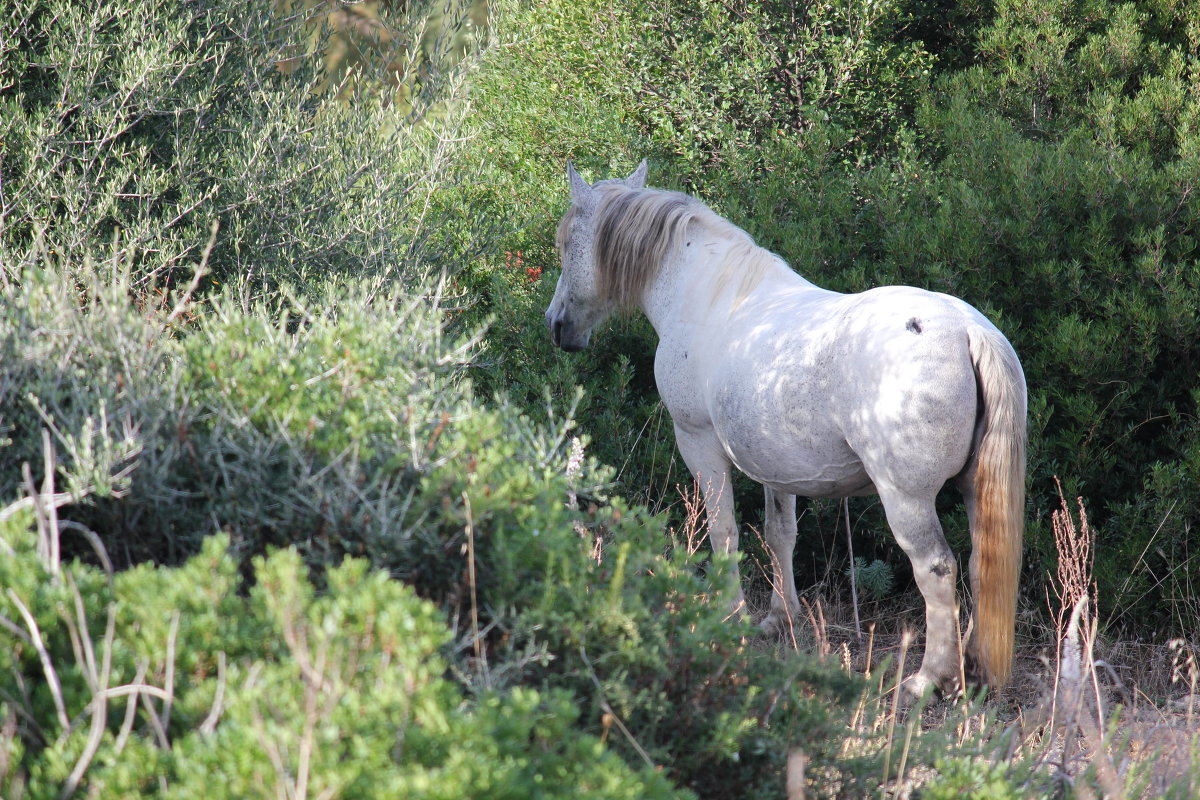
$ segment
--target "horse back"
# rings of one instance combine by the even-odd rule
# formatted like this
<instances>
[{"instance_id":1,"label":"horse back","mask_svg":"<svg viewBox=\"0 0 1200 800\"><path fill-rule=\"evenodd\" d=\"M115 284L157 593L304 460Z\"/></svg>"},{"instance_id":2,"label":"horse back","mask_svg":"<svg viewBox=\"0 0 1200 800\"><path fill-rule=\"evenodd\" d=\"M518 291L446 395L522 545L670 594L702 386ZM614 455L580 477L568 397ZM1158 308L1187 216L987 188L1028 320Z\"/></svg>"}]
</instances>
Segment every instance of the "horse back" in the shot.
<instances>
[{"instance_id":1,"label":"horse back","mask_svg":"<svg viewBox=\"0 0 1200 800\"><path fill-rule=\"evenodd\" d=\"M849 296L807 288L799 291L757 291L726 318L694 333L689 348L660 345L659 362L660 392L677 426L717 439L733 463L756 480L794 494L835 496L869 491L882 480L913 484L915 489L938 485L962 470L969 456L976 418L977 388L969 351L968 327L989 322L970 306L954 298L909 287L887 287Z\"/></svg>"}]
</instances>

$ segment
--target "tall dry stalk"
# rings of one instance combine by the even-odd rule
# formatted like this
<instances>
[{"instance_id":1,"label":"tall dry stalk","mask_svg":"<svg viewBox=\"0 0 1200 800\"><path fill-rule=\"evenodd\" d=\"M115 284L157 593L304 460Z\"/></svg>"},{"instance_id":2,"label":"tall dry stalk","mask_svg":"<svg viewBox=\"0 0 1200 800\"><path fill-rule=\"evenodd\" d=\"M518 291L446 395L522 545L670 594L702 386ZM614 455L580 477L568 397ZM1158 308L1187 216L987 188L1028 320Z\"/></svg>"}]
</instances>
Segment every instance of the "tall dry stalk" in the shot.
<instances>
[{"instance_id":1,"label":"tall dry stalk","mask_svg":"<svg viewBox=\"0 0 1200 800\"><path fill-rule=\"evenodd\" d=\"M677 485L676 489L682 500L684 511L684 518L682 528L683 540L688 554L693 555L701 548L708 535L708 530L705 520L704 497L703 490L698 480L693 480L691 489L686 491Z\"/></svg>"},{"instance_id":2,"label":"tall dry stalk","mask_svg":"<svg viewBox=\"0 0 1200 800\"><path fill-rule=\"evenodd\" d=\"M1058 556L1056 575L1051 581L1055 595L1054 601L1046 597L1055 622L1056 642L1056 670L1050 702L1050 720L1047 729L1047 749L1042 758L1049 757L1052 749L1059 749L1058 768L1068 782L1074 781L1080 741L1089 753L1101 790L1106 797L1123 797L1123 782L1109 752L1105 726L1105 710L1094 652L1098 623L1096 618L1097 590L1093 575L1095 535L1089 524L1082 498L1076 498L1078 524L1063 494L1061 483L1056 479L1061 508L1052 513L1052 524Z\"/></svg>"}]
</instances>

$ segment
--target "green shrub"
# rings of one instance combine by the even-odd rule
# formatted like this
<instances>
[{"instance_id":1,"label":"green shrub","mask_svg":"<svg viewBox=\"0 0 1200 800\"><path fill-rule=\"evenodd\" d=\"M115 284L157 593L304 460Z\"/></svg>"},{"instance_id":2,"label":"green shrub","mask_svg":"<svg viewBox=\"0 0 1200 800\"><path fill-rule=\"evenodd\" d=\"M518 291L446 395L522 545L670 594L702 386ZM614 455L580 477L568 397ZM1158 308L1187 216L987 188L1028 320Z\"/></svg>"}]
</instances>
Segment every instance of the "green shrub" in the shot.
<instances>
[{"instance_id":1,"label":"green shrub","mask_svg":"<svg viewBox=\"0 0 1200 800\"><path fill-rule=\"evenodd\" d=\"M175 339L163 328L165 313L147 315L128 304L128 285L112 265L86 276L77 269L30 270L6 288L5 301L13 311L0 320L0 342L5 343L0 414L11 423L12 446L0 450L4 473L18 481L22 462L41 464L41 427L57 430L60 485L97 496L79 517L102 535L121 562L149 558L168 562L190 554L213 526L230 531L236 547L258 553L268 544L295 544L314 564L335 563L345 554L373 554L406 576L425 575L428 587L452 582L430 571L424 547L438 552L462 530L448 530L437 510L445 498L460 506L462 490L474 478L470 463L497 470L490 480L530 494L558 458L569 422L541 430L502 405L489 409L474 402L464 375L467 343L444 341L436 290L377 289L372 283L326 292L317 306L286 299L246 309L231 295L211 298L189 335ZM547 487L555 506L562 506L563 488ZM491 511L487 499L478 500L481 518Z\"/></svg>"},{"instance_id":2,"label":"green shrub","mask_svg":"<svg viewBox=\"0 0 1200 800\"><path fill-rule=\"evenodd\" d=\"M820 281L855 267L869 283L909 282L961 296L988 312L1010 336L1023 360L1031 392L1030 563L1034 588L1056 556L1047 520L1054 503L1054 474L1087 499L1100 535L1096 572L1106 616L1119 626L1135 622L1186 629L1194 613L1177 581L1192 542L1197 481L1194 373L1200 338L1195 205L1189 201L1196 180L1196 104L1183 99L1195 84L1184 11L1151 4L1052 4L1034 9L1003 1L979 41L980 64L944 81L917 119L928 153L910 152L892 168L875 170L857 180L854 225L841 228L845 243L827 240L810 276ZM844 205L819 210L825 220L843 213Z\"/></svg>"},{"instance_id":3,"label":"green shrub","mask_svg":"<svg viewBox=\"0 0 1200 800\"><path fill-rule=\"evenodd\" d=\"M536 685L570 690L609 732L609 743L632 763L660 763L671 778L703 798L779 796L788 754L793 747L802 746L815 768L847 790L863 777L842 751L850 706L863 690L857 679L810 654L754 642L754 630L745 622L726 618L728 598L714 591L698 569L699 555L690 555L682 542L661 556L660 527L652 520L638 521L625 512L598 561L580 559L565 552L545 556L539 595L522 613L507 646L517 653L544 649L554 660L530 665L530 677ZM835 793L818 781L809 786L814 797L831 796Z\"/></svg>"},{"instance_id":4,"label":"green shrub","mask_svg":"<svg viewBox=\"0 0 1200 800\"><path fill-rule=\"evenodd\" d=\"M941 759L936 764L937 776L922 786L919 796L925 800L950 800L967 797L977 800L1016 800L1030 796L1028 788L1012 781L1008 774L1010 770L1005 764L967 758Z\"/></svg>"},{"instance_id":5,"label":"green shrub","mask_svg":"<svg viewBox=\"0 0 1200 800\"><path fill-rule=\"evenodd\" d=\"M75 263L114 244L127 254L135 282L148 300L165 284L185 283L207 245L207 276L200 286L274 287L287 280L298 287L329 274L410 277L430 268L419 247L435 227L427 209L431 185L461 115L454 102L458 81L448 53L426 59L423 68L401 75L410 101L399 104L367 94L361 102L342 105L318 92L323 76L317 59L279 59L304 39L301 21L273 14L265 1L256 10L218 0L134 2L115 0L96 5L17 0L0 21L0 151L5 169L0 194L0 260L8 270L39 248ZM427 6L419 2L389 21L402 34L422 26ZM467 15L465 4L451 4L447 19Z\"/></svg>"},{"instance_id":6,"label":"green shrub","mask_svg":"<svg viewBox=\"0 0 1200 800\"><path fill-rule=\"evenodd\" d=\"M876 559L868 563L866 559L860 557L854 559L854 565L847 570L848 574L851 570L865 599L882 600L894 591L894 576L891 568L886 562Z\"/></svg>"},{"instance_id":7,"label":"green shrub","mask_svg":"<svg viewBox=\"0 0 1200 800\"><path fill-rule=\"evenodd\" d=\"M211 537L197 556L175 570L144 565L113 576L76 564L57 568L35 553L31 516L27 512L3 522L0 610L4 623L0 686L0 791L11 800L81 794L103 798L168 796L236 798L277 795L359 797L681 797L658 773L625 767L598 739L571 729L578 713L567 694L516 689L469 699L443 676L447 667L441 652L452 636L439 611L361 560L348 560L325 574L325 591L315 592L294 549L255 560L253 588L245 595L225 536Z\"/></svg>"},{"instance_id":8,"label":"green shrub","mask_svg":"<svg viewBox=\"0 0 1200 800\"><path fill-rule=\"evenodd\" d=\"M856 697L858 685L836 669L795 653L778 658L745 645L743 626L724 620L727 600L712 590L696 556L668 546L664 521L606 494L612 474L572 444L570 419L535 423L501 400L479 402L464 375L468 349L440 333L445 317L435 294L357 286L334 291L311 307L294 299L244 310L234 297L213 297L186 336L164 336L161 316L148 318L124 302L127 288L94 275L82 305L72 301L78 269L24 275L23 284L41 291L13 291L8 342L38 341L34 331L56 329L38 363L63 363L63 370L32 377L30 361L19 349L2 362L28 394L10 393L6 415L26 413L34 397L64 441L119 442L125 448L105 460L103 447L59 447L57 485L111 489L59 512L70 528L94 531L119 563L144 559L175 563L200 550L207 531L224 530L240 563L277 545L289 546L317 570L316 580L335 594L342 557L362 554L442 607L455 624L454 672L473 695L522 686L549 698L568 697L579 712L564 739L601 735L634 766L650 762L703 797L777 792L789 747L804 740L813 763L838 768L838 712ZM43 420L29 414L30 428L16 428L6 457L37 452ZM66 552L91 555L90 539L66 533ZM148 592L190 608L186 597L156 583ZM136 344L145 361L121 360ZM9 460L4 472L19 475L20 465ZM617 737L614 718L629 732Z\"/></svg>"}]
</instances>

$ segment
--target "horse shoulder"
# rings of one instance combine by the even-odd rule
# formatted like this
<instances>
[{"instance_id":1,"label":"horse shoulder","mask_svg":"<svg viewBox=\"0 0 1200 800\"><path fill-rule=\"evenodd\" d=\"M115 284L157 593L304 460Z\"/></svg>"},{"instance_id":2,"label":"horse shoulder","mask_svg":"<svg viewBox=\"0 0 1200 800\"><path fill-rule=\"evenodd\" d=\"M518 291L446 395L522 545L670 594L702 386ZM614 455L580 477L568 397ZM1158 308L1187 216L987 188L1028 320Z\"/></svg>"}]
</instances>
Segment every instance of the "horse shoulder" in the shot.
<instances>
[{"instance_id":1,"label":"horse shoulder","mask_svg":"<svg viewBox=\"0 0 1200 800\"><path fill-rule=\"evenodd\" d=\"M711 426L711 420L700 391L702 381L698 371L706 353L697 341L682 341L678 339L660 339L654 362L654 375L660 398L677 427L697 431Z\"/></svg>"}]
</instances>

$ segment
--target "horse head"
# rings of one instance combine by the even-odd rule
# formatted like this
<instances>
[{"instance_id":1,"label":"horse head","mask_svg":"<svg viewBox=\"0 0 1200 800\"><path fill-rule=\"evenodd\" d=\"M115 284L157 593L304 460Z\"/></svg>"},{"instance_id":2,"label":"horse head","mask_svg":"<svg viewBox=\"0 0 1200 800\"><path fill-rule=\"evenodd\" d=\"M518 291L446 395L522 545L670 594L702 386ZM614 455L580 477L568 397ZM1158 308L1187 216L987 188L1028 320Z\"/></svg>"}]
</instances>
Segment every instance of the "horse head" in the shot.
<instances>
[{"instance_id":1,"label":"horse head","mask_svg":"<svg viewBox=\"0 0 1200 800\"><path fill-rule=\"evenodd\" d=\"M645 185L647 165L644 159L630 176L624 179L609 179L590 186L578 173L569 161L567 169L572 205L558 227L557 243L562 263L562 269L553 298L545 314L545 319L553 344L567 351L580 351L588 345L592 329L612 311L614 304L599 291L595 255L595 213L599 204L600 187L617 183L632 189L642 189Z\"/></svg>"}]
</instances>

